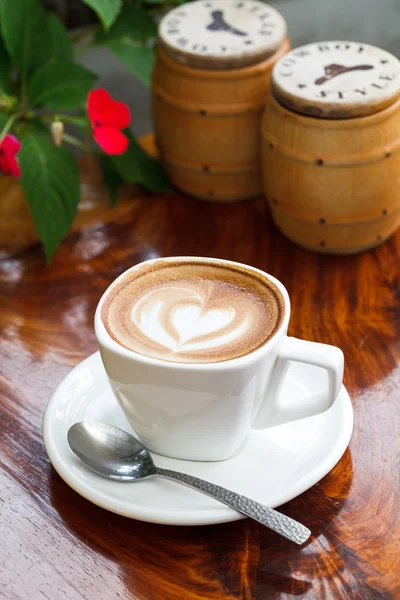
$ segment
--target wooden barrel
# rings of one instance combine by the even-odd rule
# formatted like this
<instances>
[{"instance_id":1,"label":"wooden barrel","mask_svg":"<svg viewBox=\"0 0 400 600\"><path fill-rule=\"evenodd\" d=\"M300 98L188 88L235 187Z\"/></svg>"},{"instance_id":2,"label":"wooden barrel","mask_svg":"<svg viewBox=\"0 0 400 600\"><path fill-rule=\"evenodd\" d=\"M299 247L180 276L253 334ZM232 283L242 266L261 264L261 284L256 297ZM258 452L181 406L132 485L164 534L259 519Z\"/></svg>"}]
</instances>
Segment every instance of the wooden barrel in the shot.
<instances>
[{"instance_id":1,"label":"wooden barrel","mask_svg":"<svg viewBox=\"0 0 400 600\"><path fill-rule=\"evenodd\" d=\"M193 196L212 201L236 201L259 195L262 190L260 163L260 123L270 84L270 75L275 62L290 49L284 20L274 9L254 0L239 3L228 0L215 0L209 3L193 2L168 14L160 28L160 40L152 85L154 130L159 153L169 177L176 186ZM228 26L246 35L228 34L233 38L232 47L228 46L231 40L226 31L212 31L217 35L211 47L203 26L214 23L216 14L220 15L219 25ZM262 23L270 23L273 34L271 41L260 41L258 33L250 34L254 29L255 14L249 11L260 4L260 17L264 14L267 19L257 19L257 33ZM174 46L175 38L192 41L182 49ZM193 39L193 21L198 24L195 32L199 39ZM228 8L243 4L244 8L232 10ZM223 43L226 49L222 56L219 50ZM174 26L179 33L170 34ZM218 1L223 10L216 10ZM238 17L247 8L242 20ZM184 37L186 28L192 32Z\"/></svg>"},{"instance_id":2,"label":"wooden barrel","mask_svg":"<svg viewBox=\"0 0 400 600\"><path fill-rule=\"evenodd\" d=\"M376 246L391 236L400 225L400 65L396 58L384 51L362 44L353 44L346 42L328 42L324 44L315 44L292 51L276 65L273 75L272 91L267 103L262 123L262 157L264 189L276 225L289 239L306 248L327 253L354 253Z\"/></svg>"}]
</instances>

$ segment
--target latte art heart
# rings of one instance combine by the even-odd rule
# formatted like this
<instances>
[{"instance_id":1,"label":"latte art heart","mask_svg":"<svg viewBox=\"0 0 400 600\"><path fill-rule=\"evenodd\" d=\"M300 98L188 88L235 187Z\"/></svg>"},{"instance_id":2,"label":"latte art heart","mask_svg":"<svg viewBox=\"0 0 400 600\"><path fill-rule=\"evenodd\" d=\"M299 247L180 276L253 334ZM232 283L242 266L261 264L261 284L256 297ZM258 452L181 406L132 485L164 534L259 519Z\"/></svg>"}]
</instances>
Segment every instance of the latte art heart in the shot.
<instances>
[{"instance_id":1,"label":"latte art heart","mask_svg":"<svg viewBox=\"0 0 400 600\"><path fill-rule=\"evenodd\" d=\"M129 349L147 356L167 361L188 363L217 362L239 357L255 350L266 342L279 325L282 313L282 301L272 284L242 267L233 268L216 263L198 262L169 262L156 261L130 273L117 285L110 290L102 309L102 318L108 332L115 341Z\"/></svg>"},{"instance_id":2,"label":"latte art heart","mask_svg":"<svg viewBox=\"0 0 400 600\"><path fill-rule=\"evenodd\" d=\"M236 340L244 334L250 325L250 319L248 314L238 315L234 307L228 305L207 309L208 296L212 293L212 287L207 290L196 290L187 285L166 286L149 292L133 307L131 315L133 325L146 337L175 353L200 350L222 346Z\"/></svg>"}]
</instances>

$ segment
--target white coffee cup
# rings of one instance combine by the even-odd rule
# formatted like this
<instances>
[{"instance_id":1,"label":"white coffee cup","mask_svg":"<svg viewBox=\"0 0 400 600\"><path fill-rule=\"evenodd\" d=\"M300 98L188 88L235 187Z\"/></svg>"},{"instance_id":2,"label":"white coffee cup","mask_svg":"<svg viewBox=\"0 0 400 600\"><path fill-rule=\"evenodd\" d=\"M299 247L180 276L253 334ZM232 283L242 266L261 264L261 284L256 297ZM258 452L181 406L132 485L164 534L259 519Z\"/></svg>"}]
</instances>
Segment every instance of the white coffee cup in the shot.
<instances>
[{"instance_id":1,"label":"white coffee cup","mask_svg":"<svg viewBox=\"0 0 400 600\"><path fill-rule=\"evenodd\" d=\"M204 461L219 461L229 458L240 448L252 429L263 429L322 413L331 407L335 401L342 384L344 359L342 351L337 347L288 337L287 332L290 314L290 301L285 286L275 278L253 267L245 267L273 282L281 293L284 305L284 314L279 328L263 346L244 356L222 362L197 364L170 362L144 356L122 346L110 336L102 320L101 309L109 290L130 272L140 268L144 263L140 263L122 274L104 293L97 307L95 318L95 330L103 363L114 394L132 427L145 445L154 452L181 459ZM324 369L327 373L327 387L318 395L305 399L292 398L289 405L281 405L279 389L284 382L289 361L296 361ZM234 266L244 266L227 260L192 257L172 257L161 261L205 261Z\"/></svg>"}]
</instances>

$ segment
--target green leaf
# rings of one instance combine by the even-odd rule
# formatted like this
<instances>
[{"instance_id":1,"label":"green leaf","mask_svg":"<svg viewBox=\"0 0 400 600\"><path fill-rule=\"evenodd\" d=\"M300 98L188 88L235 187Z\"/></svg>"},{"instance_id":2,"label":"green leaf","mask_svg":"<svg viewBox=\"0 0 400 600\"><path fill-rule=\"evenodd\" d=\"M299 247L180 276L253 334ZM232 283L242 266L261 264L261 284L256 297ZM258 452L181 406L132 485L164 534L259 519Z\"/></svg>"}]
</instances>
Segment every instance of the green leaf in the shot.
<instances>
[{"instance_id":1,"label":"green leaf","mask_svg":"<svg viewBox=\"0 0 400 600\"><path fill-rule=\"evenodd\" d=\"M117 20L106 35L107 40L132 41L136 40L145 41L149 39L156 38L157 34L157 26L155 22L145 9L139 7L126 5L121 12Z\"/></svg>"},{"instance_id":2,"label":"green leaf","mask_svg":"<svg viewBox=\"0 0 400 600\"><path fill-rule=\"evenodd\" d=\"M39 106L59 110L68 110L77 108L85 104L87 95L97 76L93 73L80 65L69 62L57 62L46 64L35 71L28 84L28 95L30 102L33 107Z\"/></svg>"},{"instance_id":3,"label":"green leaf","mask_svg":"<svg viewBox=\"0 0 400 600\"><path fill-rule=\"evenodd\" d=\"M23 127L23 132L21 137L27 133L32 131L37 133L46 134L50 137L50 133L49 126L44 123L39 117L33 117L28 121L24 123L19 124L20 127Z\"/></svg>"},{"instance_id":4,"label":"green leaf","mask_svg":"<svg viewBox=\"0 0 400 600\"><path fill-rule=\"evenodd\" d=\"M0 112L0 132L2 131L9 118L9 117L10 116L3 112Z\"/></svg>"},{"instance_id":5,"label":"green leaf","mask_svg":"<svg viewBox=\"0 0 400 600\"><path fill-rule=\"evenodd\" d=\"M149 86L151 81L151 74L153 69L155 57L154 50L143 46L139 46L130 40L125 39L123 40L111 40L106 44L110 49L121 61L127 69L137 77L137 79L147 86Z\"/></svg>"},{"instance_id":6,"label":"green leaf","mask_svg":"<svg viewBox=\"0 0 400 600\"><path fill-rule=\"evenodd\" d=\"M50 41L51 41L51 51L49 54L53 60L58 61L68 62L73 60L73 50L71 42L66 29L64 25L58 17L51 13L47 14L47 23Z\"/></svg>"},{"instance_id":7,"label":"green leaf","mask_svg":"<svg viewBox=\"0 0 400 600\"><path fill-rule=\"evenodd\" d=\"M123 182L122 178L116 169L110 156L100 154L97 156L102 174L104 183L108 189L109 195L109 201L112 206L117 202L118 198L118 191Z\"/></svg>"},{"instance_id":8,"label":"green leaf","mask_svg":"<svg viewBox=\"0 0 400 600\"><path fill-rule=\"evenodd\" d=\"M0 36L0 93L11 94L12 92L9 79L11 62L8 54L4 45L3 41Z\"/></svg>"},{"instance_id":9,"label":"green leaf","mask_svg":"<svg viewBox=\"0 0 400 600\"><path fill-rule=\"evenodd\" d=\"M20 71L24 74L31 68L45 62L49 57L49 36L47 16L40 3L39 0L1 0L0 5L0 19L2 34L6 48Z\"/></svg>"},{"instance_id":10,"label":"green leaf","mask_svg":"<svg viewBox=\"0 0 400 600\"><path fill-rule=\"evenodd\" d=\"M83 2L94 10L102 22L105 29L109 29L116 19L122 7L122 0L83 0Z\"/></svg>"},{"instance_id":11,"label":"green leaf","mask_svg":"<svg viewBox=\"0 0 400 600\"><path fill-rule=\"evenodd\" d=\"M96 42L101 43L105 43L109 48L121 61L127 68L132 73L145 85L149 85L154 62L154 49L144 44L150 40L155 40L157 33L157 27L155 22L149 14L142 8L135 6L126 5L115 23L108 33L98 32L96 38Z\"/></svg>"},{"instance_id":12,"label":"green leaf","mask_svg":"<svg viewBox=\"0 0 400 600\"><path fill-rule=\"evenodd\" d=\"M29 207L32 213L34 223L48 259L50 259L61 240L72 224L80 197L79 173L77 165L71 154L63 147L56 147L49 138L35 131L31 131L22 138L22 147L18 155L22 173L21 181Z\"/></svg>"},{"instance_id":13,"label":"green leaf","mask_svg":"<svg viewBox=\"0 0 400 600\"><path fill-rule=\"evenodd\" d=\"M144 150L139 145L128 129L123 132L128 136L130 142L128 149L124 154L111 157L112 162L123 179L138 184L151 191L168 191L170 188L168 180L160 164L150 158Z\"/></svg>"}]
</instances>

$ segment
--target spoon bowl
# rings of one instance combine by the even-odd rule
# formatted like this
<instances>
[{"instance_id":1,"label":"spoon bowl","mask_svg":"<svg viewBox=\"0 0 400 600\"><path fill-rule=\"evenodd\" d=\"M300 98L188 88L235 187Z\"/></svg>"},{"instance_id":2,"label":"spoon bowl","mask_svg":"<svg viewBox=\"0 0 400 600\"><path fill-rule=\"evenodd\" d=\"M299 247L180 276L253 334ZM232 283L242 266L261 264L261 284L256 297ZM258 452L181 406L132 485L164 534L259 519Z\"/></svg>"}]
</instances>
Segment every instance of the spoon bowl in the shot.
<instances>
[{"instance_id":1,"label":"spoon bowl","mask_svg":"<svg viewBox=\"0 0 400 600\"><path fill-rule=\"evenodd\" d=\"M68 443L75 454L91 469L102 476L119 481L134 481L156 474L156 469L149 451L138 439L121 429L98 422L80 422L73 425L68 432Z\"/></svg>"}]
</instances>

